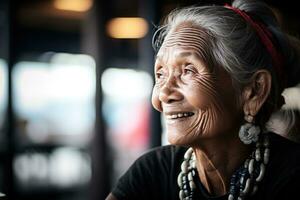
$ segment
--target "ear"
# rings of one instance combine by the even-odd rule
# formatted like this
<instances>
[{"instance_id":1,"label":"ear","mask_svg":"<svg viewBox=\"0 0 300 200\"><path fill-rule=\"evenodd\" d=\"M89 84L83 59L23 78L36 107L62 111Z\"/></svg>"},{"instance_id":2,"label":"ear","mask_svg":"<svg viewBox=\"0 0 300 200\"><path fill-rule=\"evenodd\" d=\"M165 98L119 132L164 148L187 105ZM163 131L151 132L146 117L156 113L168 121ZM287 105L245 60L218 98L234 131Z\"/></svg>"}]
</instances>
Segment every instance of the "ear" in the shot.
<instances>
[{"instance_id":1,"label":"ear","mask_svg":"<svg viewBox=\"0 0 300 200\"><path fill-rule=\"evenodd\" d=\"M254 73L249 84L247 84L242 91L242 96L244 104L243 107L244 112L245 116L249 115L253 117L256 115L266 100L269 95L271 88L271 82L272 78L270 72L266 70L258 70L258 71Z\"/></svg>"}]
</instances>

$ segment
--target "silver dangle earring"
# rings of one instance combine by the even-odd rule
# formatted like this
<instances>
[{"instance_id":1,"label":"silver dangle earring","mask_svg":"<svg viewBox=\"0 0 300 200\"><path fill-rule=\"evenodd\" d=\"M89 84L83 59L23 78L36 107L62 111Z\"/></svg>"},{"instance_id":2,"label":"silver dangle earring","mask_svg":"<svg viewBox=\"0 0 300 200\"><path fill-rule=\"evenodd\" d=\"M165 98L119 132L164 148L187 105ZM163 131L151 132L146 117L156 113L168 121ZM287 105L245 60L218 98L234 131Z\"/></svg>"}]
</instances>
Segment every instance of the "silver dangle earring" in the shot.
<instances>
[{"instance_id":1,"label":"silver dangle earring","mask_svg":"<svg viewBox=\"0 0 300 200\"><path fill-rule=\"evenodd\" d=\"M248 114L248 115L245 116L246 123L242 125L239 131L239 137L241 141L245 144L251 144L253 142L257 142L258 140L258 136L261 131L259 126L255 126L254 123L254 117Z\"/></svg>"}]
</instances>

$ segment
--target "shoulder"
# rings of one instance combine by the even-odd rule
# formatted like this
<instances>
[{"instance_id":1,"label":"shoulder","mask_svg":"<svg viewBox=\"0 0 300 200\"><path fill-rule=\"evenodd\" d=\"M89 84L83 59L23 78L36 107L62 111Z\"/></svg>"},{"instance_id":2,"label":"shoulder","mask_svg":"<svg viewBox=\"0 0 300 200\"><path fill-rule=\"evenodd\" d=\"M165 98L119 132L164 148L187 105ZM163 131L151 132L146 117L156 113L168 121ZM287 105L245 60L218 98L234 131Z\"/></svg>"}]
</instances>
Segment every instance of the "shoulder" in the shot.
<instances>
[{"instance_id":1,"label":"shoulder","mask_svg":"<svg viewBox=\"0 0 300 200\"><path fill-rule=\"evenodd\" d=\"M156 171L167 171L177 166L177 163L180 163L187 148L178 146L170 145L165 145L167 146L163 146L150 149L138 158L131 167L132 168L139 168L139 167L143 168L144 172L148 170L152 173Z\"/></svg>"},{"instance_id":2,"label":"shoulder","mask_svg":"<svg viewBox=\"0 0 300 200\"><path fill-rule=\"evenodd\" d=\"M300 164L300 148L300 144L292 141L283 137L279 135L274 133L270 133L270 143L271 159L270 161L280 162L285 161L289 161L290 165L291 165L295 164ZM299 165L299 169L300 167L300 165Z\"/></svg>"},{"instance_id":3,"label":"shoulder","mask_svg":"<svg viewBox=\"0 0 300 200\"><path fill-rule=\"evenodd\" d=\"M268 190L269 195L277 195L275 199L281 195L285 195L287 191L293 191L295 185L300 185L300 144L294 142L274 133L270 133L270 160L266 169L266 175L265 180L266 186L265 186Z\"/></svg>"},{"instance_id":4,"label":"shoulder","mask_svg":"<svg viewBox=\"0 0 300 200\"><path fill-rule=\"evenodd\" d=\"M127 171L119 180L112 192L113 195L118 199L174 199L171 197L174 193L170 193L166 187L172 187L175 193L174 187L169 185L171 181L171 183L176 183L175 179L178 173L183 156L187 148L176 146L168 145L150 149L137 159L131 166Z\"/></svg>"},{"instance_id":5,"label":"shoulder","mask_svg":"<svg viewBox=\"0 0 300 200\"><path fill-rule=\"evenodd\" d=\"M150 159L166 160L170 160L175 159L182 158L182 157L187 149L186 147L177 146L171 145L165 145L167 146L162 146L153 148L144 153L137 161L141 160Z\"/></svg>"},{"instance_id":6,"label":"shoulder","mask_svg":"<svg viewBox=\"0 0 300 200\"><path fill-rule=\"evenodd\" d=\"M279 135L274 133L270 133L270 166L271 164L273 168L276 168L283 173L285 172L289 172L292 170L300 170L300 144L287 139Z\"/></svg>"},{"instance_id":7,"label":"shoulder","mask_svg":"<svg viewBox=\"0 0 300 200\"><path fill-rule=\"evenodd\" d=\"M172 168L176 167L178 163L182 161L184 153L185 153L186 149L185 147L176 146L170 145L166 145L168 146L162 146L150 149L143 154L137 159L135 161L131 166L127 172L127 173L133 171L138 172L145 175L148 174L152 174L156 172L161 173L165 171L169 171L171 167Z\"/></svg>"}]
</instances>

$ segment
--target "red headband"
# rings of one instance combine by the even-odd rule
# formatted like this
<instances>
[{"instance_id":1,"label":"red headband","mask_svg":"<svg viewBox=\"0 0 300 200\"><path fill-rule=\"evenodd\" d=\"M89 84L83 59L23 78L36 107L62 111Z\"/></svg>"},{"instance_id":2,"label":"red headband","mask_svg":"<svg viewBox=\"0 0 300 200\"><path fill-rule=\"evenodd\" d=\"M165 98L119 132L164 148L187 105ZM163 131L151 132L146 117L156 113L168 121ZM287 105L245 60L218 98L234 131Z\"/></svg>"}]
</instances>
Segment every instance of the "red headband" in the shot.
<instances>
[{"instance_id":1,"label":"red headband","mask_svg":"<svg viewBox=\"0 0 300 200\"><path fill-rule=\"evenodd\" d=\"M258 35L261 41L266 48L272 58L273 65L278 75L278 77L280 77L283 82L283 87L285 84L285 76L283 72L282 66L283 62L282 56L276 49L271 40L272 36L271 32L269 31L265 25L259 22L255 22L247 13L241 10L236 8L229 5L225 5L225 7L231 9L242 17L244 18L244 20L251 24L252 27L254 28Z\"/></svg>"}]
</instances>

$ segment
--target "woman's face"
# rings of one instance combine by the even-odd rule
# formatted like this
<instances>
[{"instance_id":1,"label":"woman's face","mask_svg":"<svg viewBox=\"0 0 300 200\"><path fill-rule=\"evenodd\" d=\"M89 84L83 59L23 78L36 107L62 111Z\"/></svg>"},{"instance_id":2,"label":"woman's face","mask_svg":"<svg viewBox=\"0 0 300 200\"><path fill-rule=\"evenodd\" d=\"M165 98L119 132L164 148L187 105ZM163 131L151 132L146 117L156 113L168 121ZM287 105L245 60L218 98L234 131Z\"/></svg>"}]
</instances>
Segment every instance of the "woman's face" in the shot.
<instances>
[{"instance_id":1,"label":"woman's face","mask_svg":"<svg viewBox=\"0 0 300 200\"><path fill-rule=\"evenodd\" d=\"M228 73L223 69L217 67L211 71L212 66L207 66L202 59L207 53L203 50L207 40L207 34L201 29L184 26L167 35L158 53L154 68L155 72L155 85L153 89L152 100L153 106L159 111L163 113L169 141L172 144L188 145L197 143L204 139L218 138L231 137L239 125L239 118L242 110L237 102L238 97L236 92L233 87L231 79Z\"/></svg>"}]
</instances>

